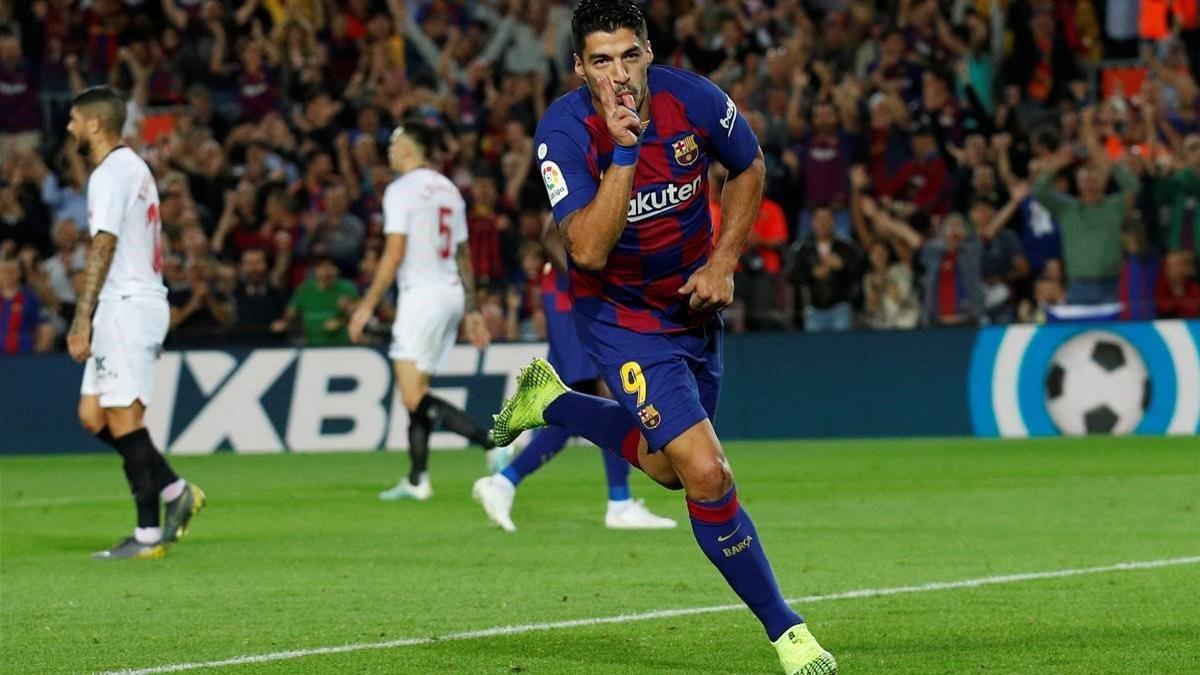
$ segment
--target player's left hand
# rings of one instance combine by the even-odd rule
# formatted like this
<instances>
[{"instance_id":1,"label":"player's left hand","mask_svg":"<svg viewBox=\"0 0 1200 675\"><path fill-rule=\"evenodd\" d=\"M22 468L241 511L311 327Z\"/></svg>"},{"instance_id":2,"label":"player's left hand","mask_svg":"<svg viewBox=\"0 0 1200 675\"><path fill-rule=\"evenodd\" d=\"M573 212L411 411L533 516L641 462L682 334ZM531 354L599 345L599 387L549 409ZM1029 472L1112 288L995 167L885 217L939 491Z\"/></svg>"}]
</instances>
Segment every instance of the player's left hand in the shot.
<instances>
[{"instance_id":1,"label":"player's left hand","mask_svg":"<svg viewBox=\"0 0 1200 675\"><path fill-rule=\"evenodd\" d=\"M482 351L491 343L491 334L487 327L484 319L481 313L476 310L467 314L464 318L464 329L467 339L478 349Z\"/></svg>"},{"instance_id":2,"label":"player's left hand","mask_svg":"<svg viewBox=\"0 0 1200 675\"><path fill-rule=\"evenodd\" d=\"M69 354L76 362L81 363L85 362L91 355L90 347L92 328L91 322L83 319L75 321L67 337L67 342Z\"/></svg>"},{"instance_id":3,"label":"player's left hand","mask_svg":"<svg viewBox=\"0 0 1200 675\"><path fill-rule=\"evenodd\" d=\"M719 267L714 267L711 261L693 273L678 291L680 295L689 295L689 306L693 311L704 312L715 311L723 308L732 303L734 289L733 272Z\"/></svg>"}]
</instances>

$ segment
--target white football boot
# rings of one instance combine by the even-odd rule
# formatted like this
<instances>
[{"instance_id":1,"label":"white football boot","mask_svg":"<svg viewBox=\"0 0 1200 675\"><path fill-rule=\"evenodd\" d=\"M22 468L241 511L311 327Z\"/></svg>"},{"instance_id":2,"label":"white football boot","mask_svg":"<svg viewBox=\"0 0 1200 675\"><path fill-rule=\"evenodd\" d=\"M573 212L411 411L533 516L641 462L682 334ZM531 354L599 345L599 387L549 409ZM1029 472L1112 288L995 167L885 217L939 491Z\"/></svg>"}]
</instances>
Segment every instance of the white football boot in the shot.
<instances>
[{"instance_id":1,"label":"white football boot","mask_svg":"<svg viewBox=\"0 0 1200 675\"><path fill-rule=\"evenodd\" d=\"M473 498L482 505L489 519L507 532L515 532L517 528L511 519L511 512L516 489L508 479L498 473L478 479L473 485L472 494Z\"/></svg>"},{"instance_id":2,"label":"white football boot","mask_svg":"<svg viewBox=\"0 0 1200 675\"><path fill-rule=\"evenodd\" d=\"M636 500L630 499L619 501L609 501L605 518L605 526L610 529L670 529L677 527L677 522L672 519L655 515L647 509L641 499Z\"/></svg>"},{"instance_id":3,"label":"white football boot","mask_svg":"<svg viewBox=\"0 0 1200 675\"><path fill-rule=\"evenodd\" d=\"M430 499L433 494L429 477L427 472L421 474L419 481L416 485L411 484L408 478L403 478L392 488L379 493L379 499L386 501L413 500L422 501Z\"/></svg>"}]
</instances>

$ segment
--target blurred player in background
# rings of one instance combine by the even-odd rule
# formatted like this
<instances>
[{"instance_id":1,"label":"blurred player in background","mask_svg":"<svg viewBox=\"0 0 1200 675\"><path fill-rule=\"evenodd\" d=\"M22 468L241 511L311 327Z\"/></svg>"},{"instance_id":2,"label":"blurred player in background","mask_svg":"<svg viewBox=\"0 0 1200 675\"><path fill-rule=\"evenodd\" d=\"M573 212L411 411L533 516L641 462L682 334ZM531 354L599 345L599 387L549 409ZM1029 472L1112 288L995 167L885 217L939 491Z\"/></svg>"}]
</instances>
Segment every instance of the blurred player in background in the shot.
<instances>
[{"instance_id":1,"label":"blurred player in background","mask_svg":"<svg viewBox=\"0 0 1200 675\"><path fill-rule=\"evenodd\" d=\"M567 274L567 255L560 236L551 220L542 238L549 258L543 277L542 290L549 347L548 361L574 391L606 397L610 395L595 366L582 347L571 314L572 304ZM562 427L550 426L537 431L529 444L502 471L478 480L473 487L473 495L483 506L490 519L506 531L513 532L516 528L510 516L517 486L565 448L571 435ZM604 524L611 529L667 529L676 527L676 521L653 514L638 500L632 499L628 481L630 467L623 457L602 451L608 489L608 501Z\"/></svg>"},{"instance_id":2,"label":"blurred player in background","mask_svg":"<svg viewBox=\"0 0 1200 675\"><path fill-rule=\"evenodd\" d=\"M387 188L383 198L385 249L370 287L351 318L348 335L357 343L390 283L399 284L398 308L389 356L393 360L395 380L409 415L409 449L411 461L410 475L379 495L385 501L405 499L425 500L433 496L428 469L430 435L436 426L460 435L485 449L489 470L497 471L507 458L506 449L497 449L486 429L473 422L465 412L430 392L430 379L452 349L462 322L467 338L481 351L491 342L482 316L477 310L464 201L454 182L432 169L429 159L439 148L440 132L422 120L412 120L394 130L389 147L389 163L398 176Z\"/></svg>"},{"instance_id":3,"label":"blurred player in background","mask_svg":"<svg viewBox=\"0 0 1200 675\"><path fill-rule=\"evenodd\" d=\"M83 90L73 101L67 131L94 167L87 186L88 227L93 238L86 265L86 280L68 336L68 351L77 362L86 362L78 414L84 427L123 456L123 468L136 504L137 522L133 533L109 549L92 555L99 559L142 559L163 557L167 546L185 533L192 517L205 505L205 495L199 488L178 477L155 446L143 422L145 409L151 403L155 364L168 329L170 313L161 273L163 260L158 190L149 166L121 141L127 106L121 94L106 86ZM167 504L164 523L160 499Z\"/></svg>"},{"instance_id":4,"label":"blurred player in background","mask_svg":"<svg viewBox=\"0 0 1200 675\"><path fill-rule=\"evenodd\" d=\"M537 359L519 375L517 391L495 418L495 441L504 443L522 430L550 424L625 457L662 485L684 490L694 536L707 557L760 621L787 674L824 675L836 672L836 660L811 636L803 619L783 600L753 521L740 505L731 469L711 423L719 396L723 326L719 311L733 300L733 274L761 201L766 167L756 138L730 98L704 76L655 65L643 14L634 0L581 0L571 19L576 72L587 84L552 103L541 120L534 140L540 171L570 258L574 316L580 339L616 397L614 401L568 390L547 362ZM722 193L723 226L715 246L707 196L707 166L715 159L730 171Z\"/></svg>"}]
</instances>

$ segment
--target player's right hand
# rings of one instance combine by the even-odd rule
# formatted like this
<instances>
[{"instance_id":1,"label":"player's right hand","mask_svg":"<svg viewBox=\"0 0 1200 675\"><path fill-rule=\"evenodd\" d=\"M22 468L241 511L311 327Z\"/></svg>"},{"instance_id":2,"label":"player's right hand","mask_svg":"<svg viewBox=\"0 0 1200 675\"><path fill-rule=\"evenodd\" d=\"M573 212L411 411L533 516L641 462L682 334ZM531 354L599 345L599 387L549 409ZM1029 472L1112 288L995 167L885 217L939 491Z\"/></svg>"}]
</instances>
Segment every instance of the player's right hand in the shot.
<instances>
[{"instance_id":1,"label":"player's right hand","mask_svg":"<svg viewBox=\"0 0 1200 675\"><path fill-rule=\"evenodd\" d=\"M354 312L351 317L348 327L348 332L349 338L352 343L359 343L362 339L364 330L366 326L373 314L373 310L361 305Z\"/></svg>"},{"instance_id":2,"label":"player's right hand","mask_svg":"<svg viewBox=\"0 0 1200 675\"><path fill-rule=\"evenodd\" d=\"M67 343L69 354L76 362L81 363L85 362L91 355L90 346L92 329L90 322L82 321L76 321L72 327L67 337Z\"/></svg>"},{"instance_id":3,"label":"player's right hand","mask_svg":"<svg viewBox=\"0 0 1200 675\"><path fill-rule=\"evenodd\" d=\"M641 121L633 106L635 102L631 93L623 93L619 102L611 79L607 76L602 75L597 78L598 94L606 123L615 143L625 147L633 147L639 143L641 131Z\"/></svg>"}]
</instances>

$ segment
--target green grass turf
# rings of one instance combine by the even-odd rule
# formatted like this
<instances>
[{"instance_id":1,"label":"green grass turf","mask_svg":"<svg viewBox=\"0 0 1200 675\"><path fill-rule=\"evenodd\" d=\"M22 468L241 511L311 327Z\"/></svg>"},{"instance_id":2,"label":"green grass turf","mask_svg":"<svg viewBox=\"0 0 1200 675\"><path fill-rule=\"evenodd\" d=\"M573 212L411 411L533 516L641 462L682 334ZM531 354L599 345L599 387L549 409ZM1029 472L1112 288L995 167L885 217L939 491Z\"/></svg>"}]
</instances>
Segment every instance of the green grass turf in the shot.
<instances>
[{"instance_id":1,"label":"green grass turf","mask_svg":"<svg viewBox=\"0 0 1200 675\"><path fill-rule=\"evenodd\" d=\"M664 533L610 532L601 526L605 496L599 451L573 447L521 486L514 515L520 531L512 536L490 527L468 490L483 468L479 452L438 453L433 457L434 501L382 504L374 496L406 467L405 457L393 453L175 458L176 469L205 488L211 501L189 536L162 561L101 563L87 557L125 533L133 514L115 455L0 459L0 670L6 673L91 671L220 659L249 654L442 634L499 626L731 603L737 601L692 542L680 495L657 489L635 473L634 490L657 512L681 519L681 528ZM786 595L790 596L1200 555L1200 443L1191 439L1009 441L941 440L729 443L743 502L755 519ZM883 597L825 601L799 608L848 673L1137 673L1200 672L1200 564ZM776 673L775 655L748 611L737 611L318 656L229 668L240 672L689 673Z\"/></svg>"}]
</instances>

